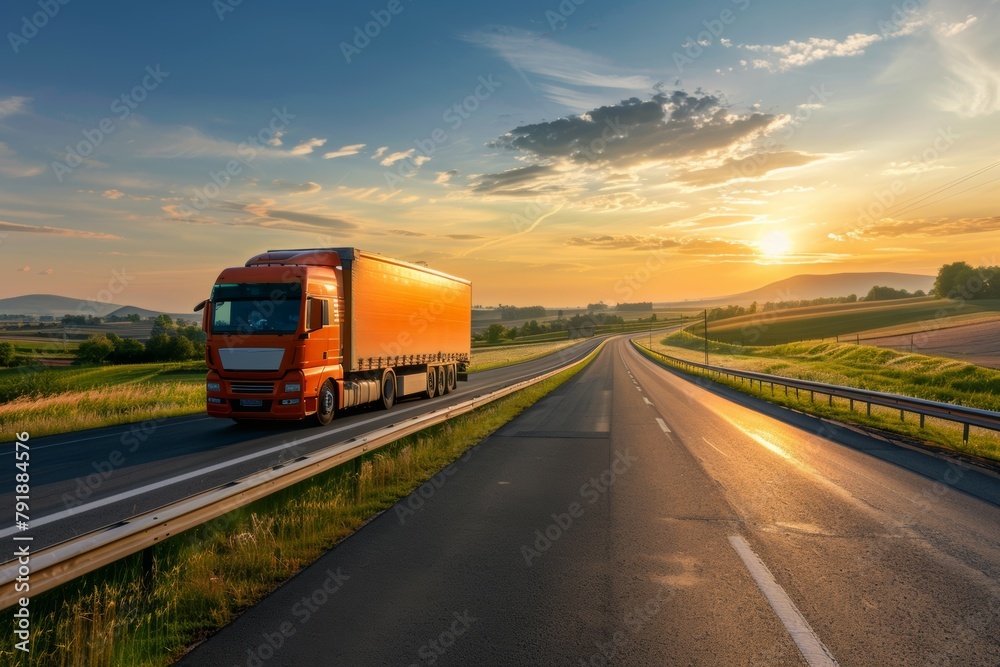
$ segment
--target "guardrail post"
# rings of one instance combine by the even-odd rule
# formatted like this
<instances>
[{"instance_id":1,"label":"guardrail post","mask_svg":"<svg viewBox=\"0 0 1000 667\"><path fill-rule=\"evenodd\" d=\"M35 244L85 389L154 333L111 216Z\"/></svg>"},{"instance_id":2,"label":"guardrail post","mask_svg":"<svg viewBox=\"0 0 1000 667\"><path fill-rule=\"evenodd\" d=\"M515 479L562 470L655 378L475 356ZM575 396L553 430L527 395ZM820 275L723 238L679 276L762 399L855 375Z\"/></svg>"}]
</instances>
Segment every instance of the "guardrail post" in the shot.
<instances>
[{"instance_id":1,"label":"guardrail post","mask_svg":"<svg viewBox=\"0 0 1000 667\"><path fill-rule=\"evenodd\" d=\"M919 424L921 429L923 429L925 424L925 415L921 413L919 416Z\"/></svg>"},{"instance_id":2,"label":"guardrail post","mask_svg":"<svg viewBox=\"0 0 1000 667\"><path fill-rule=\"evenodd\" d=\"M968 423L964 423L963 436L963 442L968 445L969 437L970 427Z\"/></svg>"},{"instance_id":3,"label":"guardrail post","mask_svg":"<svg viewBox=\"0 0 1000 667\"><path fill-rule=\"evenodd\" d=\"M814 402L814 391L810 390L810 401L813 402Z\"/></svg>"},{"instance_id":4,"label":"guardrail post","mask_svg":"<svg viewBox=\"0 0 1000 667\"><path fill-rule=\"evenodd\" d=\"M854 399L849 399L849 408L852 413L854 410Z\"/></svg>"},{"instance_id":5,"label":"guardrail post","mask_svg":"<svg viewBox=\"0 0 1000 667\"><path fill-rule=\"evenodd\" d=\"M830 394L829 397L829 406L832 407L833 405L833 398L834 398L833 394Z\"/></svg>"},{"instance_id":6,"label":"guardrail post","mask_svg":"<svg viewBox=\"0 0 1000 667\"><path fill-rule=\"evenodd\" d=\"M905 413L903 409L900 409L900 418L901 422L905 422Z\"/></svg>"},{"instance_id":7,"label":"guardrail post","mask_svg":"<svg viewBox=\"0 0 1000 667\"><path fill-rule=\"evenodd\" d=\"M871 417L871 407L872 405L869 401L867 404L867 416Z\"/></svg>"}]
</instances>

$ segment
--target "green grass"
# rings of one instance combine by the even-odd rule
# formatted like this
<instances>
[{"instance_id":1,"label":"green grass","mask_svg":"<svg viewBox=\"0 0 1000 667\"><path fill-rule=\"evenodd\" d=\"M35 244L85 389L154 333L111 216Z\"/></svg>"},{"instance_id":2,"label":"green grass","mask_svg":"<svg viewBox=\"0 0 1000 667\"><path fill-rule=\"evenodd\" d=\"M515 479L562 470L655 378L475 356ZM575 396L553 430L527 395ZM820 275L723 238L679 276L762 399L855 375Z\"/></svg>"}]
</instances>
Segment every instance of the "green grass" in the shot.
<instances>
[{"instance_id":1,"label":"green grass","mask_svg":"<svg viewBox=\"0 0 1000 667\"><path fill-rule=\"evenodd\" d=\"M90 367L45 368L32 366L0 370L0 431L13 432L27 431L34 437L165 417L196 413L204 410L204 381L206 370L203 362L170 363Z\"/></svg>"},{"instance_id":2,"label":"green grass","mask_svg":"<svg viewBox=\"0 0 1000 667\"><path fill-rule=\"evenodd\" d=\"M502 345L490 347L474 348L471 355L471 362L468 368L469 372L478 372L524 362L539 358L581 342L583 340L563 340L544 343L534 343L518 345Z\"/></svg>"},{"instance_id":3,"label":"green grass","mask_svg":"<svg viewBox=\"0 0 1000 667\"><path fill-rule=\"evenodd\" d=\"M1000 411L1000 371L949 359L845 343L826 342L796 343L764 347L739 346L710 341L709 349L711 365L909 396L996 411ZM793 394L786 398L780 387L771 398L769 387L760 388L755 385L754 395L810 413L899 433L970 454L1000 461L1000 437L995 432L976 429L968 445L962 442L961 427L950 422L927 419L929 427L920 430L917 417L911 414L908 422L900 422L899 411L874 407L870 418L861 403L856 404L857 412L850 411L847 400L835 400L832 407L826 397L813 403L806 392L801 392L798 401ZM704 361L704 341L686 332L679 332L653 344L653 350L678 358L700 362ZM737 381L723 382L748 392L750 387Z\"/></svg>"},{"instance_id":4,"label":"green grass","mask_svg":"<svg viewBox=\"0 0 1000 667\"><path fill-rule=\"evenodd\" d=\"M361 458L359 477L353 475L353 462L282 491L154 547L156 573L147 590L142 587L140 557L132 556L31 600L33 641L30 659L6 642L0 648L0 663L13 666L84 665L91 667L167 665L182 655L184 648L220 627L370 520L419 486L474 445L581 370L582 365L459 417L396 442ZM358 479L360 500L356 504L352 482Z\"/></svg>"},{"instance_id":5,"label":"green grass","mask_svg":"<svg viewBox=\"0 0 1000 667\"><path fill-rule=\"evenodd\" d=\"M824 339L893 326L908 324L919 330L922 323L929 328L940 326L942 322L955 316L1000 311L1000 300L958 301L928 298L851 304L840 304L774 311L709 322L709 338L720 342L750 345L774 345L799 341ZM699 322L688 328L693 335L703 336L704 326Z\"/></svg>"}]
</instances>

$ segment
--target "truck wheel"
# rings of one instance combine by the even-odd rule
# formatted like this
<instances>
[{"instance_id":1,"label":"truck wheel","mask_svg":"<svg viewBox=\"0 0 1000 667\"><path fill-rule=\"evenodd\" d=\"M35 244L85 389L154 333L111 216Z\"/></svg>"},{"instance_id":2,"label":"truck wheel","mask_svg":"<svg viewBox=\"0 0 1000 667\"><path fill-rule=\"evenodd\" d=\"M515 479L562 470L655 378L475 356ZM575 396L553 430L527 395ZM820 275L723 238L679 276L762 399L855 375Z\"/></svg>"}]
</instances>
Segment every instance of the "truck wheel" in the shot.
<instances>
[{"instance_id":1,"label":"truck wheel","mask_svg":"<svg viewBox=\"0 0 1000 667\"><path fill-rule=\"evenodd\" d=\"M387 410L391 408L395 402L396 392L395 374L392 370L388 370L383 374L382 385L382 402L383 408Z\"/></svg>"},{"instance_id":2,"label":"truck wheel","mask_svg":"<svg viewBox=\"0 0 1000 667\"><path fill-rule=\"evenodd\" d=\"M434 398L437 394L437 377L435 369L429 368L427 375L427 388L426 393L428 398Z\"/></svg>"},{"instance_id":3,"label":"truck wheel","mask_svg":"<svg viewBox=\"0 0 1000 667\"><path fill-rule=\"evenodd\" d=\"M436 372L437 376L437 393L439 396L446 394L445 372L443 367L438 367Z\"/></svg>"},{"instance_id":4,"label":"truck wheel","mask_svg":"<svg viewBox=\"0 0 1000 667\"><path fill-rule=\"evenodd\" d=\"M449 393L457 388L456 383L456 370L454 365L450 365L446 367L446 393Z\"/></svg>"},{"instance_id":5,"label":"truck wheel","mask_svg":"<svg viewBox=\"0 0 1000 667\"><path fill-rule=\"evenodd\" d=\"M322 385L319 392L317 402L317 410L315 418L319 425L324 426L330 423L334 417L336 405L336 393L334 385L332 381L328 379Z\"/></svg>"}]
</instances>

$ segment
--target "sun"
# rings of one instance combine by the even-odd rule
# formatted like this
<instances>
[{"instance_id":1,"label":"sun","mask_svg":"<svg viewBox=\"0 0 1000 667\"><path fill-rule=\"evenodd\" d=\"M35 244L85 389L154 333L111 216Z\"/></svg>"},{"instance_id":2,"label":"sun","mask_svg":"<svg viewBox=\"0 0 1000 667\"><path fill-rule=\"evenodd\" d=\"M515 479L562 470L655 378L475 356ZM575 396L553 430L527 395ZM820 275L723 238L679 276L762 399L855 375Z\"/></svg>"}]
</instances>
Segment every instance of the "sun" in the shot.
<instances>
[{"instance_id":1,"label":"sun","mask_svg":"<svg viewBox=\"0 0 1000 667\"><path fill-rule=\"evenodd\" d=\"M771 231L758 241L758 247L761 253L767 256L780 256L785 255L790 252L792 244L788 237L781 233L776 231Z\"/></svg>"}]
</instances>

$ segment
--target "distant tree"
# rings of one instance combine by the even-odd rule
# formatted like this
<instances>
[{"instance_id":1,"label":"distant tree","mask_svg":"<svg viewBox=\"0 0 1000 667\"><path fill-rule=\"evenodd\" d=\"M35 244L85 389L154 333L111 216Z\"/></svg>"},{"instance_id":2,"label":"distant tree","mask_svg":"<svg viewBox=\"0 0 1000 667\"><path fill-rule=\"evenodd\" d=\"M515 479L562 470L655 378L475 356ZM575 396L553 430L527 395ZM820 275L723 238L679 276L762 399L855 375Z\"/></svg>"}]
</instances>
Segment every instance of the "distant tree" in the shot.
<instances>
[{"instance_id":1,"label":"distant tree","mask_svg":"<svg viewBox=\"0 0 1000 667\"><path fill-rule=\"evenodd\" d=\"M151 332L151 337L163 334L168 335L174 335L176 332L174 323L170 316L162 313L155 318Z\"/></svg>"},{"instance_id":2,"label":"distant tree","mask_svg":"<svg viewBox=\"0 0 1000 667\"><path fill-rule=\"evenodd\" d=\"M80 343L76 352L77 362L83 364L97 364L101 363L114 352L115 348L113 342L104 334L92 335L91 337Z\"/></svg>"},{"instance_id":3,"label":"distant tree","mask_svg":"<svg viewBox=\"0 0 1000 667\"><path fill-rule=\"evenodd\" d=\"M594 312L603 311L607 309L607 305L601 300L600 302L588 304L587 309L590 312Z\"/></svg>"},{"instance_id":4,"label":"distant tree","mask_svg":"<svg viewBox=\"0 0 1000 667\"><path fill-rule=\"evenodd\" d=\"M112 363L119 364L126 364L141 363L146 360L146 350L144 345L140 341L133 339L120 337L112 333L107 336L114 346L114 351L108 356L107 360Z\"/></svg>"},{"instance_id":5,"label":"distant tree","mask_svg":"<svg viewBox=\"0 0 1000 667\"><path fill-rule=\"evenodd\" d=\"M747 314L756 314L758 310L758 305L756 301L754 301L750 306L747 311Z\"/></svg>"},{"instance_id":6,"label":"distant tree","mask_svg":"<svg viewBox=\"0 0 1000 667\"><path fill-rule=\"evenodd\" d=\"M933 287L933 293L939 298L970 298L964 294L969 293L968 285L975 277L975 269L966 262L962 261L944 265L940 268Z\"/></svg>"},{"instance_id":7,"label":"distant tree","mask_svg":"<svg viewBox=\"0 0 1000 667\"><path fill-rule=\"evenodd\" d=\"M159 333L150 337L146 344L146 356L149 361L168 361L172 352L170 347L171 339L169 335L165 333Z\"/></svg>"},{"instance_id":8,"label":"distant tree","mask_svg":"<svg viewBox=\"0 0 1000 667\"><path fill-rule=\"evenodd\" d=\"M126 318L128 322L137 323L141 321L141 316L137 313L133 313L129 314Z\"/></svg>"},{"instance_id":9,"label":"distant tree","mask_svg":"<svg viewBox=\"0 0 1000 667\"><path fill-rule=\"evenodd\" d=\"M876 301L906 298L914 296L905 289L897 289L886 286L879 286L877 285L872 287L866 296L864 301Z\"/></svg>"},{"instance_id":10,"label":"distant tree","mask_svg":"<svg viewBox=\"0 0 1000 667\"><path fill-rule=\"evenodd\" d=\"M856 294L852 294L847 297L846 298L845 302L848 303L856 303L858 299L858 298Z\"/></svg>"},{"instance_id":11,"label":"distant tree","mask_svg":"<svg viewBox=\"0 0 1000 667\"><path fill-rule=\"evenodd\" d=\"M0 366L8 367L14 365L14 363L16 352L15 346L9 342L0 342Z\"/></svg>"},{"instance_id":12,"label":"distant tree","mask_svg":"<svg viewBox=\"0 0 1000 667\"><path fill-rule=\"evenodd\" d=\"M561 309L557 311L557 318L561 319L563 316L563 310Z\"/></svg>"},{"instance_id":13,"label":"distant tree","mask_svg":"<svg viewBox=\"0 0 1000 667\"><path fill-rule=\"evenodd\" d=\"M501 324L495 323L490 325L486 331L486 339L489 343L494 344L499 343L505 331L504 327Z\"/></svg>"},{"instance_id":14,"label":"distant tree","mask_svg":"<svg viewBox=\"0 0 1000 667\"><path fill-rule=\"evenodd\" d=\"M512 341L516 339L518 335L518 327L512 327L504 333L504 337Z\"/></svg>"}]
</instances>

